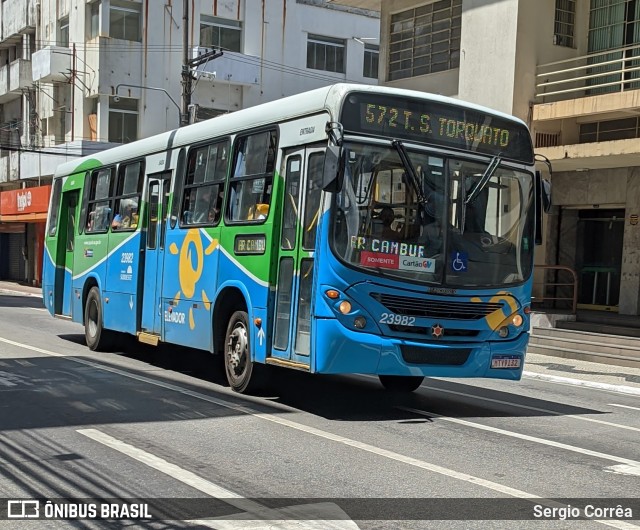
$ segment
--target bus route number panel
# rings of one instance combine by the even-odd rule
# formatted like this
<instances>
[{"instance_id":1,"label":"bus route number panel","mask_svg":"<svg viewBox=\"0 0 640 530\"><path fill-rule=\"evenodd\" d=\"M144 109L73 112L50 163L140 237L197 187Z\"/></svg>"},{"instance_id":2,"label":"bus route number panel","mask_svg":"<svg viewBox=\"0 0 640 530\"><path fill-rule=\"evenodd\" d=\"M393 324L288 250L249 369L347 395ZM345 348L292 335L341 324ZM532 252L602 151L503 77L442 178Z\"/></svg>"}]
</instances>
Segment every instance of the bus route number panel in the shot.
<instances>
[{"instance_id":1,"label":"bus route number panel","mask_svg":"<svg viewBox=\"0 0 640 530\"><path fill-rule=\"evenodd\" d=\"M533 149L529 133L525 125L472 109L440 102L428 102L415 99L364 93L352 93L346 98L342 113L342 123L345 130L379 136L384 136L466 150L528 163L533 162Z\"/></svg>"}]
</instances>

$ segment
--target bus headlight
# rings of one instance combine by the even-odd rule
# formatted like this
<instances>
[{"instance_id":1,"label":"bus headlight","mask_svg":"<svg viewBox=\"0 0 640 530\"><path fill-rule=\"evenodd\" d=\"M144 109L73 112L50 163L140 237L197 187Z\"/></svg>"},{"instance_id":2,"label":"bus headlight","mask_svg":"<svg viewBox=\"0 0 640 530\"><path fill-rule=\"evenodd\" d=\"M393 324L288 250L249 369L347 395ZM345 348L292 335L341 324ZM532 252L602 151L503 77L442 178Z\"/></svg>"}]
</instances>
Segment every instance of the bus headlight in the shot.
<instances>
[{"instance_id":1,"label":"bus headlight","mask_svg":"<svg viewBox=\"0 0 640 530\"><path fill-rule=\"evenodd\" d=\"M523 323L523 317L519 314L515 314L512 320L512 324L517 327L520 327Z\"/></svg>"},{"instance_id":2,"label":"bus headlight","mask_svg":"<svg viewBox=\"0 0 640 530\"><path fill-rule=\"evenodd\" d=\"M499 328L498 333L501 338L506 338L509 334L509 330L507 326L501 326L503 327Z\"/></svg>"},{"instance_id":3,"label":"bus headlight","mask_svg":"<svg viewBox=\"0 0 640 530\"><path fill-rule=\"evenodd\" d=\"M339 304L338 308L341 313L345 315L351 312L352 308L352 306L350 302L345 300Z\"/></svg>"}]
</instances>

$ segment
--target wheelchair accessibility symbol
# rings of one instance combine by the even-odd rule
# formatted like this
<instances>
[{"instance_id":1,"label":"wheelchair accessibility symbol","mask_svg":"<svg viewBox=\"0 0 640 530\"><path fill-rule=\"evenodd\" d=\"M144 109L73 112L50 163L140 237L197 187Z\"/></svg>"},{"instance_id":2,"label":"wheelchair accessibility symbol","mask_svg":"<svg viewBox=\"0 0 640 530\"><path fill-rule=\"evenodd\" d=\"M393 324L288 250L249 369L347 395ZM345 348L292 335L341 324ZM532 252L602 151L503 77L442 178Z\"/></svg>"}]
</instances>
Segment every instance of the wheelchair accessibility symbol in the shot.
<instances>
[{"instance_id":1,"label":"wheelchair accessibility symbol","mask_svg":"<svg viewBox=\"0 0 640 530\"><path fill-rule=\"evenodd\" d=\"M453 252L451 255L451 262L450 260L452 270L456 272L466 272L468 269L468 258L467 253L461 252Z\"/></svg>"}]
</instances>

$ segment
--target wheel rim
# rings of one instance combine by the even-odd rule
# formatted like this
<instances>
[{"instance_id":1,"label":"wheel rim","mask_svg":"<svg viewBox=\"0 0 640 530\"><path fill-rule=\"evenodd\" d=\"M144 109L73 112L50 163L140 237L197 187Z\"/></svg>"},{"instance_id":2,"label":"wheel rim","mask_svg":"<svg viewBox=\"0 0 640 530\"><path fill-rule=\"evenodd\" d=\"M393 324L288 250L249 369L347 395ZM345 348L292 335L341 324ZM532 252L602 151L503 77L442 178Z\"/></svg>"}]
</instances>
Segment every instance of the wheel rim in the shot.
<instances>
[{"instance_id":1,"label":"wheel rim","mask_svg":"<svg viewBox=\"0 0 640 530\"><path fill-rule=\"evenodd\" d=\"M92 300L87 310L87 330L90 337L94 337L97 335L98 325L98 308L96 300Z\"/></svg>"},{"instance_id":2,"label":"wheel rim","mask_svg":"<svg viewBox=\"0 0 640 530\"><path fill-rule=\"evenodd\" d=\"M237 322L234 327L228 338L226 353L227 363L227 370L231 378L235 381L240 380L246 371L249 356L248 347L248 336L246 326L241 322Z\"/></svg>"}]
</instances>

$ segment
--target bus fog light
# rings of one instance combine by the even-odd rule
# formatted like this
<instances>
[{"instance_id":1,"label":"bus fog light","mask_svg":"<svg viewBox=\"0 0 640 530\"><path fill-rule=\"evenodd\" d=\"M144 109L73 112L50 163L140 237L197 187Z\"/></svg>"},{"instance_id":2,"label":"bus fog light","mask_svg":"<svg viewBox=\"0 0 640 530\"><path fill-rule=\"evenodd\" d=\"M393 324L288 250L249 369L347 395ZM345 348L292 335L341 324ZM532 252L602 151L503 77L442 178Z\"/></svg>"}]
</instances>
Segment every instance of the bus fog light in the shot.
<instances>
[{"instance_id":1,"label":"bus fog light","mask_svg":"<svg viewBox=\"0 0 640 530\"><path fill-rule=\"evenodd\" d=\"M366 326L366 320L363 316L359 316L354 319L354 324L355 328L360 329L364 329Z\"/></svg>"},{"instance_id":2,"label":"bus fog light","mask_svg":"<svg viewBox=\"0 0 640 530\"><path fill-rule=\"evenodd\" d=\"M498 332L499 336L503 338L507 337L509 333L508 327L504 326L498 330Z\"/></svg>"},{"instance_id":3,"label":"bus fog light","mask_svg":"<svg viewBox=\"0 0 640 530\"><path fill-rule=\"evenodd\" d=\"M347 314L352 311L352 306L350 302L346 301L342 301L339 305L338 307L339 311L343 314Z\"/></svg>"},{"instance_id":4,"label":"bus fog light","mask_svg":"<svg viewBox=\"0 0 640 530\"><path fill-rule=\"evenodd\" d=\"M513 317L512 321L513 325L517 327L521 326L523 323L523 319L521 315L517 314Z\"/></svg>"}]
</instances>

